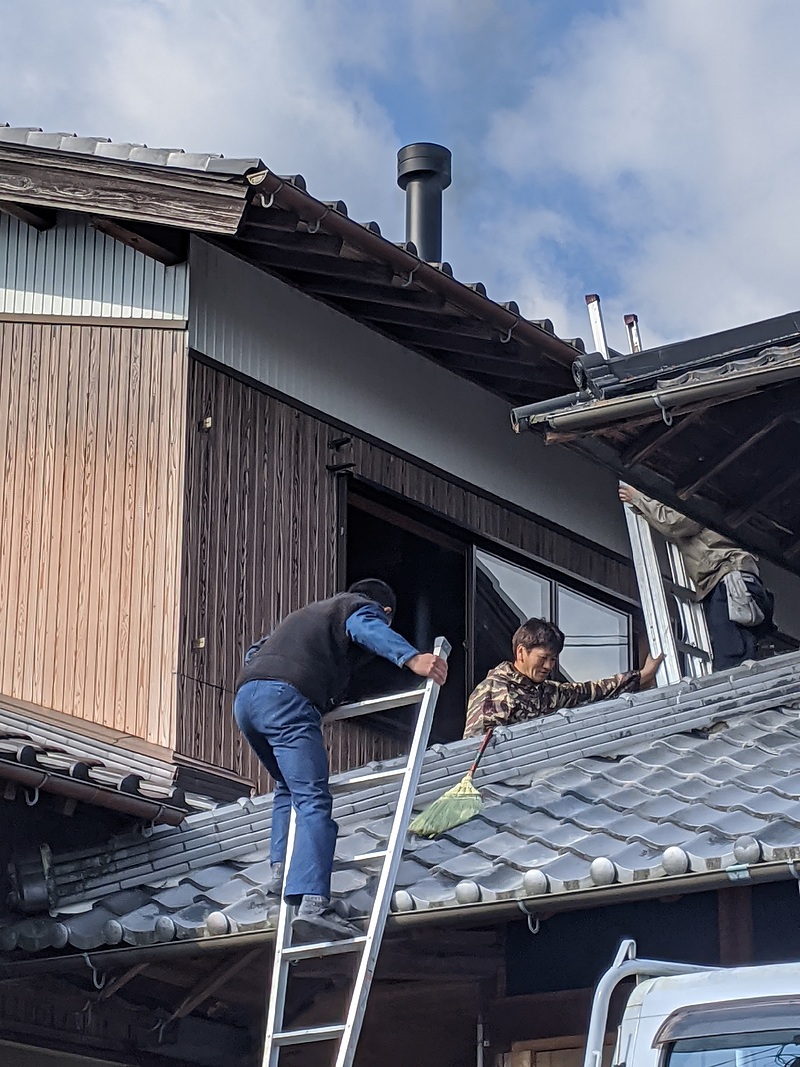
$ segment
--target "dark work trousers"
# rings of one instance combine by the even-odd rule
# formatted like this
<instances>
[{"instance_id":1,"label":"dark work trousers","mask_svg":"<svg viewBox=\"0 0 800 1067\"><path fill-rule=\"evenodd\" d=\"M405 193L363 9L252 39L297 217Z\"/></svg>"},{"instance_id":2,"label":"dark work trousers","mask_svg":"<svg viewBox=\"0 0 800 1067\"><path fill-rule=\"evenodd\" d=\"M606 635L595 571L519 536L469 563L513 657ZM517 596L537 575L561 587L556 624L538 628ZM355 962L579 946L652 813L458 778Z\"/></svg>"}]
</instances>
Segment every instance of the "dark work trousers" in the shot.
<instances>
[{"instance_id":1,"label":"dark work trousers","mask_svg":"<svg viewBox=\"0 0 800 1067\"><path fill-rule=\"evenodd\" d=\"M273 802L270 862L283 862L285 858L291 806L295 808L297 820L294 852L284 885L284 896L294 904L304 895L330 896L330 883L338 827L331 817L332 799L328 784L329 766L321 729L320 711L291 685L277 681L255 680L243 684L235 696L234 715L239 728L259 759L276 781Z\"/></svg>"},{"instance_id":2,"label":"dark work trousers","mask_svg":"<svg viewBox=\"0 0 800 1067\"><path fill-rule=\"evenodd\" d=\"M713 654L713 671L722 671L739 666L745 659L754 659L756 654L757 640L752 630L731 621L729 615L727 595L725 583L721 580L702 601L711 639Z\"/></svg>"}]
</instances>

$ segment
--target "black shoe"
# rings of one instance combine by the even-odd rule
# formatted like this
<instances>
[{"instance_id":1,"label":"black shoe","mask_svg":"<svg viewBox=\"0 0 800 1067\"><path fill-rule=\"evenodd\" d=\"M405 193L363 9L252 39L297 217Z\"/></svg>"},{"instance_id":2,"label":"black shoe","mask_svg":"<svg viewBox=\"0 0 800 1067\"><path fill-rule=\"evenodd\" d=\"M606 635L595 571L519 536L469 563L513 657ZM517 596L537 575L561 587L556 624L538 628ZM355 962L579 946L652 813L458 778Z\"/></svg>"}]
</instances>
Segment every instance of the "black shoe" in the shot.
<instances>
[{"instance_id":1,"label":"black shoe","mask_svg":"<svg viewBox=\"0 0 800 1067\"><path fill-rule=\"evenodd\" d=\"M326 898L315 896L304 896L296 917L292 922L292 930L295 943L310 943L351 939L360 936L361 932L355 925L338 915Z\"/></svg>"}]
</instances>

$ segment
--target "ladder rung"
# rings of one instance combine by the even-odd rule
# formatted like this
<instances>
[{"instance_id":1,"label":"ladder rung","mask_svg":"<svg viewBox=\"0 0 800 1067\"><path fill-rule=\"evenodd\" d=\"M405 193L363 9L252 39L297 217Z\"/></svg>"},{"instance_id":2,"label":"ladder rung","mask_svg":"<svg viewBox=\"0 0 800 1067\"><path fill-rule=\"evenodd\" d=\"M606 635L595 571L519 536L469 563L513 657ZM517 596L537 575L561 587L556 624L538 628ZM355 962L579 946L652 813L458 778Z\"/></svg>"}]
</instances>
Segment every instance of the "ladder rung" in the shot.
<instances>
[{"instance_id":1,"label":"ladder rung","mask_svg":"<svg viewBox=\"0 0 800 1067\"><path fill-rule=\"evenodd\" d=\"M326 714L325 721L330 722L405 707L422 701L426 691L424 686L416 689L388 695L368 698L359 702L338 706Z\"/></svg>"},{"instance_id":2,"label":"ladder rung","mask_svg":"<svg viewBox=\"0 0 800 1067\"><path fill-rule=\"evenodd\" d=\"M385 858L387 854L387 850L376 850L373 851L357 855L351 858L348 862L357 864L360 863L371 862L376 860Z\"/></svg>"},{"instance_id":3,"label":"ladder rung","mask_svg":"<svg viewBox=\"0 0 800 1067\"><path fill-rule=\"evenodd\" d=\"M398 768L355 777L343 782L330 782L330 789L332 794L338 794L361 788L379 784L386 781L395 780L404 776L406 772L406 767Z\"/></svg>"},{"instance_id":4,"label":"ladder rung","mask_svg":"<svg viewBox=\"0 0 800 1067\"><path fill-rule=\"evenodd\" d=\"M331 1040L341 1037L346 1028L344 1023L324 1026L300 1029L275 1033L273 1037L274 1044L278 1046L285 1046Z\"/></svg>"},{"instance_id":5,"label":"ladder rung","mask_svg":"<svg viewBox=\"0 0 800 1067\"><path fill-rule=\"evenodd\" d=\"M326 942L319 942L303 945L286 947L281 954L290 961L314 958L330 955L344 954L359 951L366 942L366 936L359 936L350 939Z\"/></svg>"}]
</instances>

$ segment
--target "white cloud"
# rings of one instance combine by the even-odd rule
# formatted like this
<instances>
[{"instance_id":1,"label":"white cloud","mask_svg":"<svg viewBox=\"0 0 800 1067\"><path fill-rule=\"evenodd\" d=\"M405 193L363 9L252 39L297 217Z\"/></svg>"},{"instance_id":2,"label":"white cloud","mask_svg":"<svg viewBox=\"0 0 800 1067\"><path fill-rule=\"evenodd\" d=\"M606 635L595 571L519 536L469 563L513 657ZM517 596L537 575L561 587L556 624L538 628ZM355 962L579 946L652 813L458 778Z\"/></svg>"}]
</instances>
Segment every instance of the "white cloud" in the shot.
<instances>
[{"instance_id":1,"label":"white cloud","mask_svg":"<svg viewBox=\"0 0 800 1067\"><path fill-rule=\"evenodd\" d=\"M800 8L790 0L669 0L629 0L606 16L580 16L563 40L570 46L551 58L520 105L496 114L487 149L501 158L511 179L540 185L546 195L558 196L558 183L571 183L574 192L559 203L581 235L587 258L611 290L608 311L638 311L650 340L706 332L796 308L798 253L792 236L800 217L796 188L800 161L800 129L796 121L796 43L800 27ZM584 275L584 288L590 292L597 283Z\"/></svg>"},{"instance_id":2,"label":"white cloud","mask_svg":"<svg viewBox=\"0 0 800 1067\"><path fill-rule=\"evenodd\" d=\"M347 196L355 217L367 218L394 210L394 154L397 146L391 118L375 102L365 81L381 64L386 48L385 22L354 0L291 0L241 0L233 5L210 0L73 0L68 6L33 0L4 19L0 92L6 121L197 151L220 151L227 155L260 156L278 172L303 172L316 196L327 200Z\"/></svg>"},{"instance_id":3,"label":"white cloud","mask_svg":"<svg viewBox=\"0 0 800 1067\"><path fill-rule=\"evenodd\" d=\"M439 139L454 149L454 184L445 197L445 255L464 280L484 280L495 300L516 299L530 317L551 317L562 335L588 334L582 294L601 292L613 343L624 345L620 315L636 310L647 342L702 333L797 307L795 231L800 215L795 189L800 161L800 128L795 119L795 45L800 29L800 6L793 0L622 0L599 13L595 0L565 5L562 0L413 0L400 8L372 0L240 0L234 5L212 0L25 0L0 0L0 121L225 154L261 157L278 172L303 172L314 196L345 199L355 219L375 218L394 240L402 236L402 197L395 185L395 153L404 138Z\"/></svg>"}]
</instances>

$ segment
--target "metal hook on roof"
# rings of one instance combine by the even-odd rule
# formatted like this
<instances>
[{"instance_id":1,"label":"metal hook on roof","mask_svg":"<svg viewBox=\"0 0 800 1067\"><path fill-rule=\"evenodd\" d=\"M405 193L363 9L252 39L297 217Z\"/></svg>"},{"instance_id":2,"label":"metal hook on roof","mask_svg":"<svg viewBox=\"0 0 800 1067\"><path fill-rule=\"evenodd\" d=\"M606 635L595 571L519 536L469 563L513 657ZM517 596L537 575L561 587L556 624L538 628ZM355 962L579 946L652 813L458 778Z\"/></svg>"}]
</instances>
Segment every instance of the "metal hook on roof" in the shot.
<instances>
[{"instance_id":1,"label":"metal hook on roof","mask_svg":"<svg viewBox=\"0 0 800 1067\"><path fill-rule=\"evenodd\" d=\"M667 409L662 399L657 395L653 397L655 405L660 409L664 423L668 427L672 426L674 419L672 414Z\"/></svg>"},{"instance_id":2,"label":"metal hook on roof","mask_svg":"<svg viewBox=\"0 0 800 1067\"><path fill-rule=\"evenodd\" d=\"M283 188L284 182L281 181L277 187L270 194L268 199L263 192L259 194L260 203L263 208L268 210L273 207L277 191L278 192Z\"/></svg>"},{"instance_id":3,"label":"metal hook on roof","mask_svg":"<svg viewBox=\"0 0 800 1067\"><path fill-rule=\"evenodd\" d=\"M535 912L529 911L524 901L520 900L517 902L519 908L526 917L528 928L532 935L536 935L540 932L541 923L540 916Z\"/></svg>"},{"instance_id":4,"label":"metal hook on roof","mask_svg":"<svg viewBox=\"0 0 800 1067\"><path fill-rule=\"evenodd\" d=\"M103 989L107 980L107 976L100 973L92 962L87 952L82 953L82 957L91 971L92 973L92 979L94 987L99 991Z\"/></svg>"},{"instance_id":5,"label":"metal hook on roof","mask_svg":"<svg viewBox=\"0 0 800 1067\"><path fill-rule=\"evenodd\" d=\"M39 800L39 787L37 786L31 791L26 788L24 792L25 803L29 806L35 806Z\"/></svg>"},{"instance_id":6,"label":"metal hook on roof","mask_svg":"<svg viewBox=\"0 0 800 1067\"><path fill-rule=\"evenodd\" d=\"M306 221L307 229L307 233L314 234L319 231L321 222L331 210L327 207L324 212L314 221L313 226Z\"/></svg>"},{"instance_id":7,"label":"metal hook on roof","mask_svg":"<svg viewBox=\"0 0 800 1067\"><path fill-rule=\"evenodd\" d=\"M516 327L518 321L517 319L509 328L506 334L500 338L500 344L506 344L510 342L513 332Z\"/></svg>"},{"instance_id":8,"label":"metal hook on roof","mask_svg":"<svg viewBox=\"0 0 800 1067\"><path fill-rule=\"evenodd\" d=\"M418 268L420 264L416 264L410 271L406 280L401 283L403 287L407 287L411 285L413 278L414 274Z\"/></svg>"}]
</instances>

